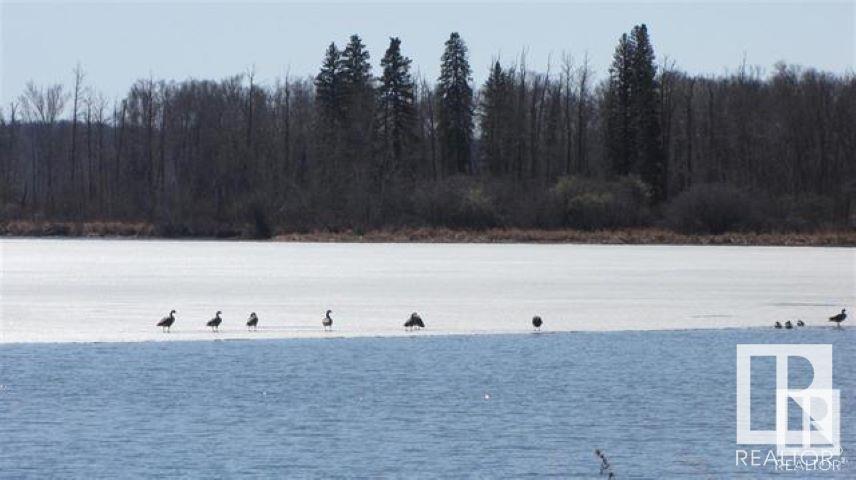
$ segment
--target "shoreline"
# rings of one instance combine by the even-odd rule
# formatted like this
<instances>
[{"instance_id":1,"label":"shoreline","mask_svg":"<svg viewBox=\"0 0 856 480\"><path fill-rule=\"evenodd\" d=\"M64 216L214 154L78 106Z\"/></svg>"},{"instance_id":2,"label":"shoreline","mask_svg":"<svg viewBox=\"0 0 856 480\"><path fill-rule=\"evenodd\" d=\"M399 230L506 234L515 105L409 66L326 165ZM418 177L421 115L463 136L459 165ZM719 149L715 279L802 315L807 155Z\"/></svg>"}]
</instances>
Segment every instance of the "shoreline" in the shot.
<instances>
[{"instance_id":1,"label":"shoreline","mask_svg":"<svg viewBox=\"0 0 856 480\"><path fill-rule=\"evenodd\" d=\"M0 348L30 345L109 344L113 345L126 344L220 342L288 341L343 340L384 339L400 339L460 337L508 336L592 334L648 333L701 332L750 331L774 330L772 327L753 325L731 326L691 328L643 328L597 329L523 331L456 331L440 330L433 332L421 331L417 333L405 332L371 332L363 333L347 332L311 333L307 335L279 335L248 337L233 336L238 332L226 332L227 336L219 338L215 337L202 338L202 334L210 334L210 332L186 332L193 334L200 333L199 337L174 339L168 337L163 339L155 338L88 340L77 339L55 340L15 341L0 341ZM814 330L836 328L825 326L807 326L801 328ZM847 326L841 329L847 331Z\"/></svg>"},{"instance_id":2,"label":"shoreline","mask_svg":"<svg viewBox=\"0 0 856 480\"><path fill-rule=\"evenodd\" d=\"M111 238L197 240L251 240L272 242L315 243L462 243L587 244L618 245L722 245L745 246L803 246L856 247L856 229L824 230L812 232L728 232L720 234L685 234L662 228L651 227L592 231L564 229L549 230L541 229L497 228L481 230L456 230L444 228L394 228L365 231L349 230L342 231L278 232L268 239L254 238L249 234L231 230L209 235L192 235L174 236L161 234L153 224L142 222L48 222L10 221L0 223L0 238Z\"/></svg>"}]
</instances>

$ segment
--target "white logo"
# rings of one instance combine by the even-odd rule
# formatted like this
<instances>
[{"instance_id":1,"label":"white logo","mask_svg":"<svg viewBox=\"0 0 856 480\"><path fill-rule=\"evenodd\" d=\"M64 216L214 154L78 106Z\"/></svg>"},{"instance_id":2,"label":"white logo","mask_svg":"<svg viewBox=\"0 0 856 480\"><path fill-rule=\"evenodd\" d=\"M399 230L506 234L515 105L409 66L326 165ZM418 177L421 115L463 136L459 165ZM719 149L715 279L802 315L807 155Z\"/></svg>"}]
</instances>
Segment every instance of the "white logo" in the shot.
<instances>
[{"instance_id":1,"label":"white logo","mask_svg":"<svg viewBox=\"0 0 856 480\"><path fill-rule=\"evenodd\" d=\"M832 345L824 344L746 344L737 346L737 399L737 444L776 445L776 456L801 457L810 456L827 458L841 455L840 436L840 392L832 387ZM775 430L753 430L751 426L751 357L774 357L776 363ZM788 360L792 357L802 357L808 361L814 372L810 384L804 389L790 389L788 383ZM792 399L802 411L800 430L790 430L788 423L788 401Z\"/></svg>"}]
</instances>

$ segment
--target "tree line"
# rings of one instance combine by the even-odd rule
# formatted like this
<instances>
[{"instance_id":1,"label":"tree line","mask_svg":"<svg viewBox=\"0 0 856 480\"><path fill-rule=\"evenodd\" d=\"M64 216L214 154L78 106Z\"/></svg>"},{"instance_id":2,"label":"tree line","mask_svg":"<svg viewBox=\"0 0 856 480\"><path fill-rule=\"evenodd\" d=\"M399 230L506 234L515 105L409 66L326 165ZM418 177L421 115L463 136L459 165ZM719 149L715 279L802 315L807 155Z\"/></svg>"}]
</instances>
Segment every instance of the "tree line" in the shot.
<instances>
[{"instance_id":1,"label":"tree line","mask_svg":"<svg viewBox=\"0 0 856 480\"><path fill-rule=\"evenodd\" d=\"M560 228L613 228L664 224L686 230L770 229L785 230L843 226L856 214L856 77L779 63L770 75L744 63L733 73L716 76L691 75L656 57L647 27L643 23L619 37L608 75L597 82L587 57L577 62L567 54L541 72L530 69L524 53L510 62L493 61L483 86L474 86L466 43L458 33L451 33L440 57L440 75L435 81L414 77L402 40L392 37L375 72L368 48L355 34L340 48L335 42L326 47L318 73L310 78L286 76L272 85L260 85L253 70L221 80L166 81L149 78L135 82L125 97L111 103L88 82L82 67L75 68L73 86L28 84L19 98L0 109L0 220L143 221L155 224L163 235L210 235L248 232L263 237L279 231L370 229L407 226Z\"/></svg>"}]
</instances>

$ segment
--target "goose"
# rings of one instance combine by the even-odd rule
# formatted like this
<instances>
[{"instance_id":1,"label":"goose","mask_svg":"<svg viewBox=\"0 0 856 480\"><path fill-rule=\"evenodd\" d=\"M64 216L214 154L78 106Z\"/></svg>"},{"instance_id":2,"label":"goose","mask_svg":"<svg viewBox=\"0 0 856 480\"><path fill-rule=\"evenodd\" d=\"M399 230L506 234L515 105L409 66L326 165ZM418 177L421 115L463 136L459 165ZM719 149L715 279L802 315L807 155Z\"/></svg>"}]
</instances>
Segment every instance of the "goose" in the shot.
<instances>
[{"instance_id":1,"label":"goose","mask_svg":"<svg viewBox=\"0 0 856 480\"><path fill-rule=\"evenodd\" d=\"M420 328L425 328L425 325L420 316L415 312L413 312L408 320L404 323L404 327L408 330L414 330Z\"/></svg>"},{"instance_id":2,"label":"goose","mask_svg":"<svg viewBox=\"0 0 856 480\"><path fill-rule=\"evenodd\" d=\"M326 312L325 317L322 321L322 325L325 331L330 330L332 330L332 326L333 320L330 315L331 315L332 311L328 309Z\"/></svg>"},{"instance_id":3,"label":"goose","mask_svg":"<svg viewBox=\"0 0 856 480\"><path fill-rule=\"evenodd\" d=\"M252 312L249 317L246 323L248 329L257 330L259 320L255 312Z\"/></svg>"},{"instance_id":4,"label":"goose","mask_svg":"<svg viewBox=\"0 0 856 480\"><path fill-rule=\"evenodd\" d=\"M157 324L158 327L162 327L163 331L168 333L175 320L174 314L176 313L176 310L172 309L168 316L162 318Z\"/></svg>"},{"instance_id":5,"label":"goose","mask_svg":"<svg viewBox=\"0 0 856 480\"><path fill-rule=\"evenodd\" d=\"M219 331L219 327L222 321L222 319L220 316L222 312L218 310L215 315L215 317L210 320L206 323L206 326L211 327L212 331Z\"/></svg>"},{"instance_id":6,"label":"goose","mask_svg":"<svg viewBox=\"0 0 856 480\"><path fill-rule=\"evenodd\" d=\"M840 313L836 315L829 318L829 321L836 322L839 327L840 327L842 321L843 322L847 317L846 310L842 308L841 313Z\"/></svg>"},{"instance_id":7,"label":"goose","mask_svg":"<svg viewBox=\"0 0 856 480\"><path fill-rule=\"evenodd\" d=\"M782 324L778 321L775 322L775 327L776 329L780 329L782 328Z\"/></svg>"},{"instance_id":8,"label":"goose","mask_svg":"<svg viewBox=\"0 0 856 480\"><path fill-rule=\"evenodd\" d=\"M785 322L785 328L788 329L792 329L793 327L793 326L790 320L789 320Z\"/></svg>"},{"instance_id":9,"label":"goose","mask_svg":"<svg viewBox=\"0 0 856 480\"><path fill-rule=\"evenodd\" d=\"M798 319L796 325L799 327L804 327L805 325L804 321L803 321L800 319Z\"/></svg>"},{"instance_id":10,"label":"goose","mask_svg":"<svg viewBox=\"0 0 856 480\"><path fill-rule=\"evenodd\" d=\"M541 317L536 315L532 319L532 324L533 326L536 331L540 331L543 322L542 321Z\"/></svg>"}]
</instances>

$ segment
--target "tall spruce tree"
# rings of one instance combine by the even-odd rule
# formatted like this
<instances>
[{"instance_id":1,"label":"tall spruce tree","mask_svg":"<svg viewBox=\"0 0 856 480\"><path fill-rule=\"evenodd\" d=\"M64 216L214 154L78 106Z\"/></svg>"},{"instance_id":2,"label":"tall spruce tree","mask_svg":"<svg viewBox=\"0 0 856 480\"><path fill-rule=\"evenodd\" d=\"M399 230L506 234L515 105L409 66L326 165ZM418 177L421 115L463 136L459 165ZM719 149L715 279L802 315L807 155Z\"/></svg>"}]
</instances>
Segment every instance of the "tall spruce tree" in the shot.
<instances>
[{"instance_id":1,"label":"tall spruce tree","mask_svg":"<svg viewBox=\"0 0 856 480\"><path fill-rule=\"evenodd\" d=\"M511 97L512 80L508 72L503 69L499 61L496 61L491 69L489 76L482 90L480 105L480 149L482 163L487 166L490 172L496 175L508 173L510 168L508 157L510 151L506 148L506 144L511 137L509 130L510 116L509 101Z\"/></svg>"},{"instance_id":2,"label":"tall spruce tree","mask_svg":"<svg viewBox=\"0 0 856 480\"><path fill-rule=\"evenodd\" d=\"M366 164L371 158L372 129L375 103L375 91L372 78L369 52L359 36L355 34L350 37L349 42L342 51L339 66L342 81L343 101L343 124L342 131L345 141L345 154L353 165Z\"/></svg>"},{"instance_id":3,"label":"tall spruce tree","mask_svg":"<svg viewBox=\"0 0 856 480\"><path fill-rule=\"evenodd\" d=\"M401 54L401 39L392 36L388 49L381 61L381 66L383 70L377 95L378 100L376 137L381 150L381 155L385 160L385 167L391 170L395 170L401 167L403 154L407 145L415 139L414 131L416 118L414 83L409 72L411 60Z\"/></svg>"},{"instance_id":4,"label":"tall spruce tree","mask_svg":"<svg viewBox=\"0 0 856 480\"><path fill-rule=\"evenodd\" d=\"M470 156L470 150L473 133L473 91L470 85L471 77L471 70L468 60L467 47L457 32L453 32L445 44L445 50L441 58L441 72L438 81L437 91L439 99L438 112L438 126L443 162L447 171L458 173L472 173L473 169Z\"/></svg>"},{"instance_id":5,"label":"tall spruce tree","mask_svg":"<svg viewBox=\"0 0 856 480\"><path fill-rule=\"evenodd\" d=\"M315 78L316 127L314 134L317 139L317 149L321 166L320 177L325 180L323 184L333 189L338 178L339 160L342 144L342 137L341 130L344 120L343 82L340 68L341 54L335 43L331 43L327 49L319 72Z\"/></svg>"},{"instance_id":6,"label":"tall spruce tree","mask_svg":"<svg viewBox=\"0 0 856 480\"><path fill-rule=\"evenodd\" d=\"M632 97L634 77L632 67L635 56L635 46L631 38L626 34L622 34L613 56L613 60L609 70L609 76L605 98L605 133L606 151L610 168L613 175L629 175L633 170L636 163L636 136L635 129L636 125L633 119Z\"/></svg>"},{"instance_id":7,"label":"tall spruce tree","mask_svg":"<svg viewBox=\"0 0 856 480\"><path fill-rule=\"evenodd\" d=\"M661 139L661 132L659 108L660 86L657 77L657 70L653 48L651 44L646 25L642 24L634 27L631 33L632 42L635 47L631 59L632 83L631 98L632 114L636 136L636 152L637 171L645 182L649 184L652 190L652 199L655 203L665 200L667 191L666 168Z\"/></svg>"},{"instance_id":8,"label":"tall spruce tree","mask_svg":"<svg viewBox=\"0 0 856 480\"><path fill-rule=\"evenodd\" d=\"M371 66L369 62L370 56L360 37L354 33L350 38L348 43L341 53L339 64L346 95L349 101L353 101L355 96L364 95L371 90L372 85Z\"/></svg>"},{"instance_id":9,"label":"tall spruce tree","mask_svg":"<svg viewBox=\"0 0 856 480\"><path fill-rule=\"evenodd\" d=\"M623 33L614 54L605 99L605 130L606 152L613 175L637 174L650 186L654 204L665 200L667 191L667 177L666 164L660 129L659 102L659 86L654 54L646 25L635 25L629 36Z\"/></svg>"},{"instance_id":10,"label":"tall spruce tree","mask_svg":"<svg viewBox=\"0 0 856 480\"><path fill-rule=\"evenodd\" d=\"M342 77L340 69L341 54L334 42L332 43L327 48L323 62L320 71L315 78L316 95L315 96L318 107L319 116L330 122L337 122L341 114L342 100Z\"/></svg>"}]
</instances>

